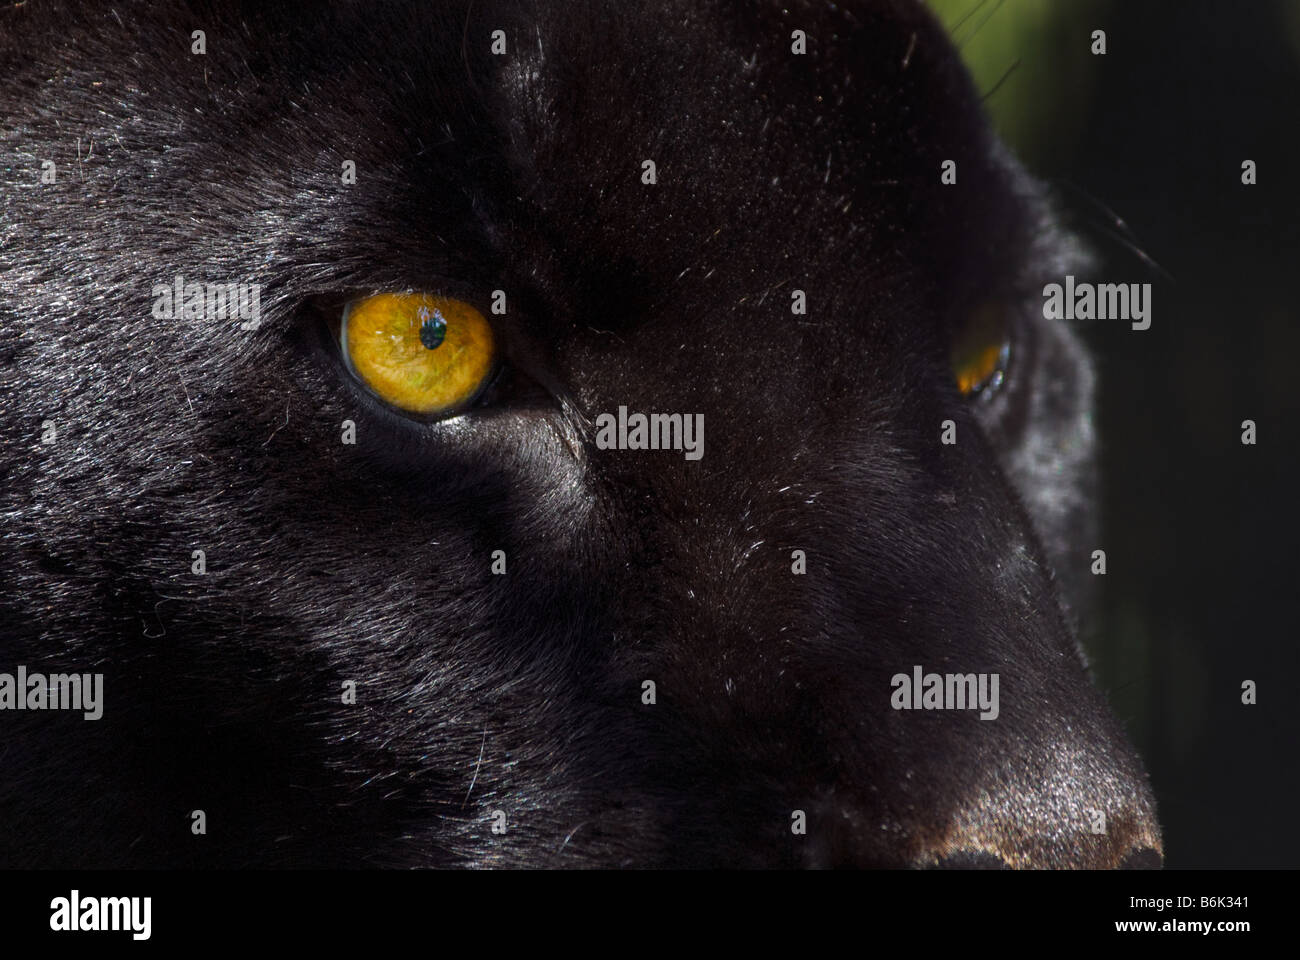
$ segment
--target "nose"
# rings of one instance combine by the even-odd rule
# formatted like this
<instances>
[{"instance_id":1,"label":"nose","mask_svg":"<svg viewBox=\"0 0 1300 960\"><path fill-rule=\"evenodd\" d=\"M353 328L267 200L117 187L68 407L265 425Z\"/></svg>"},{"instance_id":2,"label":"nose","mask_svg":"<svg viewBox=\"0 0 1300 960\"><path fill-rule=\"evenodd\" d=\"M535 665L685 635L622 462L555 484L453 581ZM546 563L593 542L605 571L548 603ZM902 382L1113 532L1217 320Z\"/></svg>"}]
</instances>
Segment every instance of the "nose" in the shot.
<instances>
[{"instance_id":1,"label":"nose","mask_svg":"<svg viewBox=\"0 0 1300 960\"><path fill-rule=\"evenodd\" d=\"M960 803L945 832L923 850L919 860L927 866L990 866L1037 869L1133 869L1161 867L1163 848L1154 802L1143 768L1116 723L1106 714L1080 722L1057 713L1037 732L1038 736L998 765L983 784Z\"/></svg>"},{"instance_id":2,"label":"nose","mask_svg":"<svg viewBox=\"0 0 1300 960\"><path fill-rule=\"evenodd\" d=\"M907 814L882 818L878 809L871 812L861 790L839 791L818 806L820 841L809 847L809 866L883 866L876 840L884 831L897 832L899 859L885 858L890 864L925 869L1157 869L1162 866L1163 845L1154 802L1143 767L1115 721L1089 695L1075 700L1074 711L1040 702L1035 713L1040 722L1016 721L1014 726L967 741L960 755L932 754L902 772L890 793L906 783L926 786L895 812L911 807Z\"/></svg>"},{"instance_id":3,"label":"nose","mask_svg":"<svg viewBox=\"0 0 1300 960\"><path fill-rule=\"evenodd\" d=\"M962 851L939 859L933 865L933 869L990 869L995 870L1012 869L1012 865L995 855L977 851ZM1157 849L1149 847L1140 847L1133 850L1116 865L1116 869L1160 869L1162 865L1162 855Z\"/></svg>"},{"instance_id":4,"label":"nose","mask_svg":"<svg viewBox=\"0 0 1300 960\"><path fill-rule=\"evenodd\" d=\"M1108 721L1101 730L1058 722L1052 736L1027 747L999 764L986 780L959 802L943 831L923 845L915 859L916 866L946 868L1047 869L1154 869L1162 866L1163 845L1152 796L1143 768L1122 734Z\"/></svg>"}]
</instances>

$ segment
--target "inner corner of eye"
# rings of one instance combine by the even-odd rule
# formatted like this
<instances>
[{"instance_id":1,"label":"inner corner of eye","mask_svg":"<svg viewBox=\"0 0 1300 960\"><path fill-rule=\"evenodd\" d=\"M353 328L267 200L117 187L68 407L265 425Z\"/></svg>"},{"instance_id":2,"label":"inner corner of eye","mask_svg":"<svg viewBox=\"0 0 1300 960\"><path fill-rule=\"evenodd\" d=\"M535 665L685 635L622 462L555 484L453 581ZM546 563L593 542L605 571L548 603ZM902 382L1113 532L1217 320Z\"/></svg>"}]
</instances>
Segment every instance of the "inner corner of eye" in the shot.
<instances>
[{"instance_id":1,"label":"inner corner of eye","mask_svg":"<svg viewBox=\"0 0 1300 960\"><path fill-rule=\"evenodd\" d=\"M421 415L445 415L470 403L489 380L495 364L495 339L489 323L471 303L439 294L411 292L403 293L379 293L352 301L344 309L339 331L341 352L349 370L374 394L394 408Z\"/></svg>"}]
</instances>

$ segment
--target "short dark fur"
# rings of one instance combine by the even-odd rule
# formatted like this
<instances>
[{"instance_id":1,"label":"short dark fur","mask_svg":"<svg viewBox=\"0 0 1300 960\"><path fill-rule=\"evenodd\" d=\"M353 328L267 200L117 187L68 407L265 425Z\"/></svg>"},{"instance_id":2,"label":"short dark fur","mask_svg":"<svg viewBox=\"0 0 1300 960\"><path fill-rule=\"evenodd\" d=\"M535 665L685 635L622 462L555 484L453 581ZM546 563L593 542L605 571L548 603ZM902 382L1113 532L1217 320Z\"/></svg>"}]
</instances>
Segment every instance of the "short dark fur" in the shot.
<instances>
[{"instance_id":1,"label":"short dark fur","mask_svg":"<svg viewBox=\"0 0 1300 960\"><path fill-rule=\"evenodd\" d=\"M498 865L1113 865L1161 841L1143 771L1085 672L1062 595L1077 598L1088 564L1091 367L1070 331L1042 320L1034 292L1077 261L1038 190L989 136L976 94L941 29L914 3L593 2L358 3L300 9L265 3L27 3L0 10L0 112L5 117L0 274L1 666L105 671L105 717L0 713L0 864L11 866ZM500 332L512 369L492 404L433 427L398 418L359 392L320 342L320 308L360 291L443 288L480 303L499 287L511 298ZM959 397L946 362L953 327L984 300L1024 303L1008 386L985 403ZM1001 673L1001 718L889 709L890 676L912 668ZM593 419L619 406L705 414L706 456L595 449ZM175 277L263 283L263 326L151 318L151 287ZM1106 835L1084 832L1087 807L1107 813ZM808 316L790 315L791 289L808 291ZM959 185L940 185L942 160L958 161ZM791 56L791 30L807 30L809 54ZM191 810L207 811L209 834L190 835ZM489 55L490 32L508 34L508 56ZM940 446L940 421L952 418L960 442ZM807 550L808 574L791 575L791 550ZM206 30L208 55L190 55L193 29ZM489 573L494 549L507 551L508 575ZM640 183L642 160L657 162L658 185ZM359 682L357 705L339 702L344 680ZM39 184L43 159L57 162L57 184ZM808 836L791 834L794 809L807 811ZM356 160L358 183L340 184L342 160ZM340 443L342 420L356 420L358 444ZM189 572L196 548L208 552L207 576ZM658 704L641 704L642 680L657 682ZM38 442L44 419L60 429L54 445ZM489 813L501 809L509 832L493 836Z\"/></svg>"}]
</instances>

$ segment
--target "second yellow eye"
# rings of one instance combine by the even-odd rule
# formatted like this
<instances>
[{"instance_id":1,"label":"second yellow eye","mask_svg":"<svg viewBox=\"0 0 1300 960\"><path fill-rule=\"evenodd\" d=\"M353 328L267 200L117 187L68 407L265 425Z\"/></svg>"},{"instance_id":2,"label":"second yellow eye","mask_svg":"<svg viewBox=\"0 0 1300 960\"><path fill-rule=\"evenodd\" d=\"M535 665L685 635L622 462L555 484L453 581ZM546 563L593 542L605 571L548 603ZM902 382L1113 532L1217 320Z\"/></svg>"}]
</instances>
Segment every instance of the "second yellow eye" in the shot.
<instances>
[{"instance_id":1,"label":"second yellow eye","mask_svg":"<svg viewBox=\"0 0 1300 960\"><path fill-rule=\"evenodd\" d=\"M969 318L953 344L951 357L953 372L959 391L968 396L987 390L995 390L1002 384L1009 355L1009 331L1005 309L997 302L988 302L979 307Z\"/></svg>"},{"instance_id":2,"label":"second yellow eye","mask_svg":"<svg viewBox=\"0 0 1300 960\"><path fill-rule=\"evenodd\" d=\"M412 413L429 416L449 413L471 402L488 381L495 365L495 345L492 329L481 313L468 303L452 298L422 293L377 294L348 304L343 320L340 340L349 369L376 395L393 406Z\"/></svg>"}]
</instances>

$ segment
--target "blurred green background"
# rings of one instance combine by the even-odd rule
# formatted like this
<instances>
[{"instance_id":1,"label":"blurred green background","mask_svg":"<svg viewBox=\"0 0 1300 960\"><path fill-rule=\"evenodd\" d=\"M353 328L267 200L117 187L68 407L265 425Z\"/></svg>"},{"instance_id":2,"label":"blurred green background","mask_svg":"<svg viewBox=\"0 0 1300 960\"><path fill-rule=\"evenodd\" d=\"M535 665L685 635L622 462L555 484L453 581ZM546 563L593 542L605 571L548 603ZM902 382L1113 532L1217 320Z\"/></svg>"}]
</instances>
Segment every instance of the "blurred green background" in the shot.
<instances>
[{"instance_id":1,"label":"blurred green background","mask_svg":"<svg viewBox=\"0 0 1300 960\"><path fill-rule=\"evenodd\" d=\"M1109 282L1153 282L1153 327L1134 333L1126 323L1099 322L1085 331L1100 366L1098 430L1102 443L1102 524L1109 569L1084 634L1103 685L1147 763L1156 789L1169 867L1300 866L1300 837L1292 826L1300 773L1300 635L1291 606L1299 593L1295 550L1300 538L1295 449L1300 436L1300 393L1295 388L1300 354L1300 128L1300 0L1216 0L933 0L932 5L960 47L997 129L1033 172L1052 186L1070 222L1103 258L1099 275ZM1258 445L1241 445L1241 421L1258 422ZM1241 163L1256 161L1258 185L1241 185ZM1241 705L1244 680L1258 684L1258 705ZM1091 54L1093 30L1105 30L1107 55ZM1167 277L1150 268L1136 249L1160 265Z\"/></svg>"}]
</instances>

